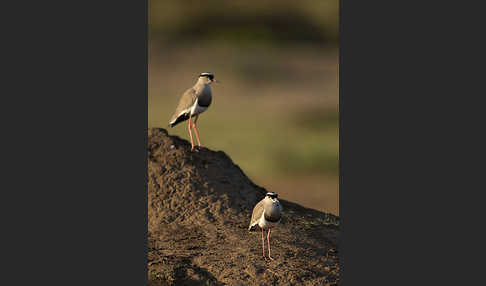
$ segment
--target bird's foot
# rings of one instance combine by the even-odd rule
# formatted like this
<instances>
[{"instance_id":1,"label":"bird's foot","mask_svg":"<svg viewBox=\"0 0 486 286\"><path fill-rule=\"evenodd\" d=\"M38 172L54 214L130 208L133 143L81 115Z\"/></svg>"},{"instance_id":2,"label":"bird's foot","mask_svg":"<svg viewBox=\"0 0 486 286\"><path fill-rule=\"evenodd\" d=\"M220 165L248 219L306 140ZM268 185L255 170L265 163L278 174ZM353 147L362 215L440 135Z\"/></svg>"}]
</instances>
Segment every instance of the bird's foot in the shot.
<instances>
[{"instance_id":1,"label":"bird's foot","mask_svg":"<svg viewBox=\"0 0 486 286\"><path fill-rule=\"evenodd\" d=\"M268 258L273 261L274 260L276 260L270 256Z\"/></svg>"}]
</instances>

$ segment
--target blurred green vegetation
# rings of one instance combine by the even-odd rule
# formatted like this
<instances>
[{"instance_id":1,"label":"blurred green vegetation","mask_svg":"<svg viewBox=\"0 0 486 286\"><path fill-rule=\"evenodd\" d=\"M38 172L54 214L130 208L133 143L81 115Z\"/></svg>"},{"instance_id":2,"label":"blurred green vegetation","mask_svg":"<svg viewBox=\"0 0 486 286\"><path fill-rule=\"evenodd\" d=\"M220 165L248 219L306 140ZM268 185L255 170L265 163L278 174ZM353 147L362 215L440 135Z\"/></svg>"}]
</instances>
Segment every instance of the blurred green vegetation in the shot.
<instances>
[{"instance_id":1,"label":"blurred green vegetation","mask_svg":"<svg viewBox=\"0 0 486 286\"><path fill-rule=\"evenodd\" d=\"M168 43L179 44L183 42L197 40L217 40L240 44L247 42L267 42L271 44L277 43L281 45L291 42L320 43L337 42L339 36L338 29L339 21L338 16L339 2L335 0L308 0L292 1L288 0L272 1L239 0L225 1L207 0L203 1L197 0L149 0L149 35L151 40L163 40Z\"/></svg>"},{"instance_id":2,"label":"blurred green vegetation","mask_svg":"<svg viewBox=\"0 0 486 286\"><path fill-rule=\"evenodd\" d=\"M209 110L200 116L198 127L203 145L214 150L223 150L258 184L280 193L283 198L296 201L306 206L338 214L339 119L338 110L338 1L165 1L149 0L149 127L167 128L170 133L189 140L187 121L171 129L167 125L180 97L185 90L193 85L201 72L213 72L221 84L213 84L213 102Z\"/></svg>"}]
</instances>

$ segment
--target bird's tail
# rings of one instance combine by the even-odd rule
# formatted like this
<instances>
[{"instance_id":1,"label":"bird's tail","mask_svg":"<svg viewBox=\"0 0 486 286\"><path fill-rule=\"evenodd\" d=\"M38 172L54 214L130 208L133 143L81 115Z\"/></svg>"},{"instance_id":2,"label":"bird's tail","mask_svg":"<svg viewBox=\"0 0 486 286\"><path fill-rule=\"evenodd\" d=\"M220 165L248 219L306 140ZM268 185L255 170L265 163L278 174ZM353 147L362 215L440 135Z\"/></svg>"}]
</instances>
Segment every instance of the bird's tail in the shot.
<instances>
[{"instance_id":1,"label":"bird's tail","mask_svg":"<svg viewBox=\"0 0 486 286\"><path fill-rule=\"evenodd\" d=\"M176 123L177 118L172 117L167 126L167 127L171 127L171 128L175 126L177 122Z\"/></svg>"},{"instance_id":2,"label":"bird's tail","mask_svg":"<svg viewBox=\"0 0 486 286\"><path fill-rule=\"evenodd\" d=\"M178 118L173 118L169 123L170 127L174 127L175 126L181 122L182 122L189 119L190 115L188 114L183 114L177 117Z\"/></svg>"}]
</instances>

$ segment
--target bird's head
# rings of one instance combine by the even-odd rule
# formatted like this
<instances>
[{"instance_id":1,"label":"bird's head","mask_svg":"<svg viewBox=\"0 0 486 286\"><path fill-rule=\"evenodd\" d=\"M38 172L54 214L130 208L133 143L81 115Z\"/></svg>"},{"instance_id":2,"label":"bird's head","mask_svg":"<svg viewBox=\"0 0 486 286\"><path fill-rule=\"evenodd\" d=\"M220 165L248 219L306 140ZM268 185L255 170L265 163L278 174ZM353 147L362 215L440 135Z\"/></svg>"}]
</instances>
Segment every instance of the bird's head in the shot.
<instances>
[{"instance_id":1,"label":"bird's head","mask_svg":"<svg viewBox=\"0 0 486 286\"><path fill-rule=\"evenodd\" d=\"M269 199L275 202L278 202L278 194L274 192L269 192L266 194L266 198L270 198Z\"/></svg>"},{"instance_id":2,"label":"bird's head","mask_svg":"<svg viewBox=\"0 0 486 286\"><path fill-rule=\"evenodd\" d=\"M199 81L201 81L205 83L206 84L210 84L214 82L218 82L215 78L213 73L208 72L204 72L199 75Z\"/></svg>"}]
</instances>

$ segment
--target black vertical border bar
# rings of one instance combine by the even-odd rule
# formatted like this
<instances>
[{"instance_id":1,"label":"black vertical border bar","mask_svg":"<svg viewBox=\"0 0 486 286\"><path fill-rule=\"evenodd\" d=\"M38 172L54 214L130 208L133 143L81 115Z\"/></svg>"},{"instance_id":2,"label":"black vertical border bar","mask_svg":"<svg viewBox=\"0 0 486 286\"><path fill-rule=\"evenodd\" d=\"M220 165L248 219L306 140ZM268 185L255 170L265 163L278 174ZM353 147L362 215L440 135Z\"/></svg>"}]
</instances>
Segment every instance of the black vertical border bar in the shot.
<instances>
[{"instance_id":1,"label":"black vertical border bar","mask_svg":"<svg viewBox=\"0 0 486 286\"><path fill-rule=\"evenodd\" d=\"M482 31L469 35L476 29L483 29L477 20L482 10L466 5L418 1L407 2L340 0L340 62L339 66L340 150L340 239L341 285L473 285L483 280L481 253L473 243L483 237L468 231L480 231L479 213L485 200L473 198L469 193L480 193L481 185L474 184L472 172L485 169L476 165L473 170L464 160L478 157L470 146L472 140L461 133L473 126L477 114L485 114L473 108L484 109L482 104L475 104L471 97L481 98L482 92L474 84L484 85L482 81L477 81L466 64L472 64L481 68L473 51L478 48L483 56L484 48L473 41L479 41ZM470 133L482 134L483 126L479 127ZM476 255L479 261L472 259L466 255ZM344 272L344 255L347 259Z\"/></svg>"},{"instance_id":2,"label":"black vertical border bar","mask_svg":"<svg viewBox=\"0 0 486 286\"><path fill-rule=\"evenodd\" d=\"M144 257L142 274L145 275L140 279L143 279L144 283L143 285L148 285L148 238L148 159L147 155L148 137L148 63L149 59L148 48L148 43L149 39L148 35L149 31L149 16L148 11L149 11L148 0L143 0L145 13L144 18L145 27L144 40L145 61L144 63L145 69L144 67L145 72L144 76L145 88L143 92L143 97L144 101L143 105L144 109L143 115L144 121L143 137L141 149L143 154L144 161L141 170L143 173L141 185L144 185L143 194L144 201L143 208L143 219L144 223L140 227L144 234Z\"/></svg>"},{"instance_id":3,"label":"black vertical border bar","mask_svg":"<svg viewBox=\"0 0 486 286\"><path fill-rule=\"evenodd\" d=\"M147 161L146 157L148 110L147 0L117 1L101 1L87 0L80 2L52 1L11 2L2 4L2 22L8 31L2 38L2 66L5 76L2 85L2 122L7 128L2 128L2 177L0 188L3 192L1 201L2 227L2 266L0 285L147 285Z\"/></svg>"}]
</instances>

